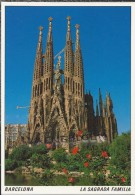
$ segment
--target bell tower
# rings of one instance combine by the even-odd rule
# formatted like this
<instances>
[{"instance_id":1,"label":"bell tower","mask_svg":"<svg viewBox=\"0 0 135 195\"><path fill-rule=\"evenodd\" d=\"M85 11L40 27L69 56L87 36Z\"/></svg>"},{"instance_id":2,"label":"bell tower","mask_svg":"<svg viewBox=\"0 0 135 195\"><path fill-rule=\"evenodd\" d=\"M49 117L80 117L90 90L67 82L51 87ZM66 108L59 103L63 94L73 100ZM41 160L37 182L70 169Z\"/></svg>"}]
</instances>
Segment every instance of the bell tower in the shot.
<instances>
[{"instance_id":1,"label":"bell tower","mask_svg":"<svg viewBox=\"0 0 135 195\"><path fill-rule=\"evenodd\" d=\"M30 142L35 142L44 141L42 140L43 138L43 112L42 95L43 91L42 90L42 85L43 87L42 81L43 69L43 65L42 42L42 33L43 27L40 27L39 30L40 30L39 34L39 38L37 47L36 56L35 62L33 79L32 88L32 93L30 106L28 123L29 139Z\"/></svg>"},{"instance_id":2,"label":"bell tower","mask_svg":"<svg viewBox=\"0 0 135 195\"><path fill-rule=\"evenodd\" d=\"M80 44L79 27L78 23L77 25L76 23L76 41L75 45L74 62L74 70L73 85L74 103L76 107L76 111L78 114L78 125L79 129L84 129L85 127L84 110L84 78L83 67L82 54Z\"/></svg>"},{"instance_id":3,"label":"bell tower","mask_svg":"<svg viewBox=\"0 0 135 195\"><path fill-rule=\"evenodd\" d=\"M71 115L73 108L72 104L73 100L72 96L73 92L73 55L72 42L71 35L70 24L71 18L69 15L67 18L68 24L67 22L67 26L66 43L64 57L64 96L65 112L66 115L68 126L71 121Z\"/></svg>"},{"instance_id":4,"label":"bell tower","mask_svg":"<svg viewBox=\"0 0 135 195\"><path fill-rule=\"evenodd\" d=\"M53 18L51 17L48 18L49 22L49 26L47 38L46 45L46 50L44 55L44 59L43 70L44 68L43 75L43 89L44 87L43 91L44 109L44 120L46 124L51 108L51 99L53 92L53 60L54 56L53 55L53 46L52 29L52 22Z\"/></svg>"}]
</instances>

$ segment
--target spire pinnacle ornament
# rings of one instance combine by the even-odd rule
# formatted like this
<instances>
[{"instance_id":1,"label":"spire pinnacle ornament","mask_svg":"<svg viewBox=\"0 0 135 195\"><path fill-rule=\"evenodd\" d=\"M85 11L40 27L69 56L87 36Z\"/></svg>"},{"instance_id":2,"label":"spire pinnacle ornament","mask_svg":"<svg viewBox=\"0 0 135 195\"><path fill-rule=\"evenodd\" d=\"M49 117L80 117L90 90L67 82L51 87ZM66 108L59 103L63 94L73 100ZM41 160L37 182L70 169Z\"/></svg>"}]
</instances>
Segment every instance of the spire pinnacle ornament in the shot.
<instances>
[{"instance_id":1,"label":"spire pinnacle ornament","mask_svg":"<svg viewBox=\"0 0 135 195\"><path fill-rule=\"evenodd\" d=\"M39 30L42 31L43 29L42 25L41 27L40 25Z\"/></svg>"},{"instance_id":2,"label":"spire pinnacle ornament","mask_svg":"<svg viewBox=\"0 0 135 195\"><path fill-rule=\"evenodd\" d=\"M49 22L52 22L53 18L51 16L48 18Z\"/></svg>"},{"instance_id":3,"label":"spire pinnacle ornament","mask_svg":"<svg viewBox=\"0 0 135 195\"><path fill-rule=\"evenodd\" d=\"M70 15L69 17L68 15L67 20L70 21L71 19Z\"/></svg>"},{"instance_id":4,"label":"spire pinnacle ornament","mask_svg":"<svg viewBox=\"0 0 135 195\"><path fill-rule=\"evenodd\" d=\"M77 24L75 25L76 29L79 29L80 26L81 25Z\"/></svg>"}]
</instances>

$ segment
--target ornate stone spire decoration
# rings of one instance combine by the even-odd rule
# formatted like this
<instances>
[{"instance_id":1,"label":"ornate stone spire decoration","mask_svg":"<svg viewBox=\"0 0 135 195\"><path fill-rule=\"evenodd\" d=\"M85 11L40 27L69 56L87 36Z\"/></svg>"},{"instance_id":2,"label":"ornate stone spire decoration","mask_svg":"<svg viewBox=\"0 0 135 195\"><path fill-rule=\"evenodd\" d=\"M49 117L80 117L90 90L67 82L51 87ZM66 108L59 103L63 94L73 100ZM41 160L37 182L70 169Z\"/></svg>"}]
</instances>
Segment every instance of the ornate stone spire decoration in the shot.
<instances>
[{"instance_id":1,"label":"ornate stone spire decoration","mask_svg":"<svg viewBox=\"0 0 135 195\"><path fill-rule=\"evenodd\" d=\"M29 116L28 123L28 127L29 141L32 142L36 141L36 137L35 139L36 133L37 135L40 127L40 133L41 137L43 137L43 133L42 118L43 118L42 111L43 107L42 106L42 100L43 88L43 84L41 80L41 79L43 75L43 63L42 42L42 32L43 28L41 25L39 28L39 36L37 48L36 55L35 66L34 71L34 75L32 87L32 95L30 105ZM37 128L36 126L37 124Z\"/></svg>"},{"instance_id":2,"label":"ornate stone spire decoration","mask_svg":"<svg viewBox=\"0 0 135 195\"><path fill-rule=\"evenodd\" d=\"M47 38L46 51L44 57L45 55L44 68L44 79L45 87L44 86L45 92L49 91L48 92L50 91L50 93L52 92L53 82L53 60L54 62L53 57L53 47L52 32L52 17L49 17L49 28Z\"/></svg>"},{"instance_id":3,"label":"ornate stone spire decoration","mask_svg":"<svg viewBox=\"0 0 135 195\"><path fill-rule=\"evenodd\" d=\"M34 71L34 76L33 81L34 81L42 76L42 54L43 56L42 51L42 32L43 28L41 25L39 28L39 31L40 29L38 42L36 54L35 64Z\"/></svg>"},{"instance_id":4,"label":"ornate stone spire decoration","mask_svg":"<svg viewBox=\"0 0 135 195\"><path fill-rule=\"evenodd\" d=\"M60 68L61 62L61 56L58 56L58 60L57 65L55 72L55 90L60 91L61 85L61 73L62 73Z\"/></svg>"},{"instance_id":5,"label":"ornate stone spire decoration","mask_svg":"<svg viewBox=\"0 0 135 195\"><path fill-rule=\"evenodd\" d=\"M84 83L83 68L82 55L81 51L80 42L79 33L79 29L80 25L76 24L76 41L74 59L74 76L76 81L77 79L77 83L79 80L80 86L80 90L81 88L80 93L81 97L83 97L84 93Z\"/></svg>"},{"instance_id":6,"label":"ornate stone spire decoration","mask_svg":"<svg viewBox=\"0 0 135 195\"><path fill-rule=\"evenodd\" d=\"M68 23L67 24L67 32L66 39L65 54L65 70L64 70L66 74L70 74L67 76L71 76L69 77L73 76L73 55L72 42L71 37L70 24L71 18L69 15L67 18ZM71 84L70 89L72 89L72 85Z\"/></svg>"},{"instance_id":7,"label":"ornate stone spire decoration","mask_svg":"<svg viewBox=\"0 0 135 195\"><path fill-rule=\"evenodd\" d=\"M73 51L72 44L71 33L70 26L71 18L69 15L67 18L67 25L66 42L64 56L64 100L66 116L68 122L70 121L72 116L71 116L70 112L71 113L73 108L72 103L71 103L73 98L71 98L73 93L73 69L74 71L73 65L74 67L73 62Z\"/></svg>"},{"instance_id":8,"label":"ornate stone spire decoration","mask_svg":"<svg viewBox=\"0 0 135 195\"><path fill-rule=\"evenodd\" d=\"M76 26L76 50L79 50L80 48L80 42L79 33L79 29L80 25L78 24L76 24L75 28Z\"/></svg>"},{"instance_id":9,"label":"ornate stone spire decoration","mask_svg":"<svg viewBox=\"0 0 135 195\"><path fill-rule=\"evenodd\" d=\"M74 66L74 75L78 77L83 80L83 67L82 56L80 44L79 31L79 29L80 25L76 24L75 28L76 26L76 38L75 51Z\"/></svg>"},{"instance_id":10,"label":"ornate stone spire decoration","mask_svg":"<svg viewBox=\"0 0 135 195\"><path fill-rule=\"evenodd\" d=\"M71 18L69 15L67 18L68 23L67 21L67 27L66 42L64 57L64 72L65 76L64 81L64 87L66 91L66 94L69 95L70 95L71 92L72 94L72 90L73 74L73 55L72 42L71 38L70 25Z\"/></svg>"},{"instance_id":11,"label":"ornate stone spire decoration","mask_svg":"<svg viewBox=\"0 0 135 195\"><path fill-rule=\"evenodd\" d=\"M40 31L39 36L39 47L41 47L42 41L42 33L43 27L41 25L39 28Z\"/></svg>"},{"instance_id":12,"label":"ornate stone spire decoration","mask_svg":"<svg viewBox=\"0 0 135 195\"><path fill-rule=\"evenodd\" d=\"M49 22L49 28L47 42L53 41L52 40L52 22L53 18L51 17L48 18Z\"/></svg>"},{"instance_id":13,"label":"ornate stone spire decoration","mask_svg":"<svg viewBox=\"0 0 135 195\"><path fill-rule=\"evenodd\" d=\"M67 26L67 34L66 41L67 41L71 40L71 36L70 25L71 17L69 15L67 18L68 21Z\"/></svg>"}]
</instances>

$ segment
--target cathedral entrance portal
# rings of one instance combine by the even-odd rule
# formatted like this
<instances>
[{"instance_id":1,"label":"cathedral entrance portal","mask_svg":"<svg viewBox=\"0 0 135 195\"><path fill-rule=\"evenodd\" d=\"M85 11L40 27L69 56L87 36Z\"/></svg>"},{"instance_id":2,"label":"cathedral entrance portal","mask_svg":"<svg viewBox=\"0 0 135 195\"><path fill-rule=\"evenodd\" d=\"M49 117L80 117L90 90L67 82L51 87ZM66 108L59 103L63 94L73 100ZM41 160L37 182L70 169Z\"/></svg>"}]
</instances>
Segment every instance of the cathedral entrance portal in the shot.
<instances>
[{"instance_id":1,"label":"cathedral entrance portal","mask_svg":"<svg viewBox=\"0 0 135 195\"><path fill-rule=\"evenodd\" d=\"M52 143L53 148L57 148L61 147L68 148L68 140L66 126L65 122L62 115L60 115L60 111L58 107L55 107L55 108L52 113L52 117L50 119L46 133L46 143L47 143L49 139L49 143Z\"/></svg>"},{"instance_id":2,"label":"cathedral entrance portal","mask_svg":"<svg viewBox=\"0 0 135 195\"><path fill-rule=\"evenodd\" d=\"M51 143L53 148L58 148L60 144L60 134L59 136L60 128L58 122L55 120L51 120L51 126L50 124L48 129L47 130L46 137L45 141L46 139L46 143Z\"/></svg>"}]
</instances>

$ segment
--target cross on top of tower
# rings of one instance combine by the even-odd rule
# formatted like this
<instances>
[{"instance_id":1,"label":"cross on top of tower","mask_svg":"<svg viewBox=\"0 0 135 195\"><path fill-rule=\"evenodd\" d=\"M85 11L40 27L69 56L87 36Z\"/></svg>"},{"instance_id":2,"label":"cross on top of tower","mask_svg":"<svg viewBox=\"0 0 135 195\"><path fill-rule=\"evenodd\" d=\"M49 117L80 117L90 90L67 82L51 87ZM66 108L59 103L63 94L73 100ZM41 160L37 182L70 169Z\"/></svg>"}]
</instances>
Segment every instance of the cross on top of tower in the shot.
<instances>
[{"instance_id":1,"label":"cross on top of tower","mask_svg":"<svg viewBox=\"0 0 135 195\"><path fill-rule=\"evenodd\" d=\"M53 19L54 18L50 17L47 19L51 22Z\"/></svg>"},{"instance_id":2,"label":"cross on top of tower","mask_svg":"<svg viewBox=\"0 0 135 195\"><path fill-rule=\"evenodd\" d=\"M75 25L76 29L79 29L80 26L81 25L77 24Z\"/></svg>"}]
</instances>

